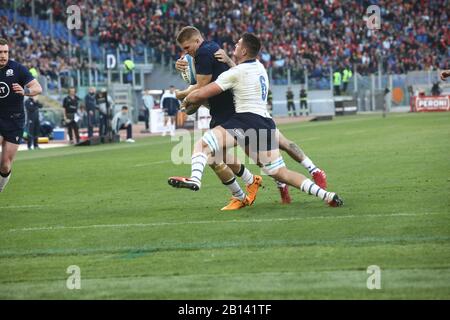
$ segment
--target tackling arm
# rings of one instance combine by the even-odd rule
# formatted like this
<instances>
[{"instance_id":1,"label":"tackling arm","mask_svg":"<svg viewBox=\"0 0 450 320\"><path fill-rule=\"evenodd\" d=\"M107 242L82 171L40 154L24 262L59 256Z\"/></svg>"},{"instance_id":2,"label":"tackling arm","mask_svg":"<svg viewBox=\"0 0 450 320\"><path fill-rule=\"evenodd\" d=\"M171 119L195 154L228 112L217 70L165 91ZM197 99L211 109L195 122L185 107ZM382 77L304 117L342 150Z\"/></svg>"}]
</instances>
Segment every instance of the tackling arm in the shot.
<instances>
[{"instance_id":1,"label":"tackling arm","mask_svg":"<svg viewBox=\"0 0 450 320\"><path fill-rule=\"evenodd\" d=\"M192 92L197 89L199 89L205 86L211 82L212 76L213 75L196 75L196 79L197 83L194 85L190 85L187 89L180 91L176 91L176 97L178 100L182 100Z\"/></svg>"},{"instance_id":2,"label":"tackling arm","mask_svg":"<svg viewBox=\"0 0 450 320\"><path fill-rule=\"evenodd\" d=\"M222 89L214 82L213 82L199 89L197 89L191 92L184 100L187 104L196 103L200 102L201 101L217 95L221 93Z\"/></svg>"}]
</instances>

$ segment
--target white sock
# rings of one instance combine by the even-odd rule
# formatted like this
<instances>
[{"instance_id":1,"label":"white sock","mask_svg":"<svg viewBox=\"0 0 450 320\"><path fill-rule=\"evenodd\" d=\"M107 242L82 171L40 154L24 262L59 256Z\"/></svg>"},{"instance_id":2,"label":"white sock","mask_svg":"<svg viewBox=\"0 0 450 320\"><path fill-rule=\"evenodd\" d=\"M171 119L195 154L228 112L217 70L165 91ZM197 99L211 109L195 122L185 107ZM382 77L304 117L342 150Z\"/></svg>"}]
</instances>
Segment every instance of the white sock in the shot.
<instances>
[{"instance_id":1,"label":"white sock","mask_svg":"<svg viewBox=\"0 0 450 320\"><path fill-rule=\"evenodd\" d=\"M283 188L287 185L286 184L279 181L275 180L276 183L278 188Z\"/></svg>"},{"instance_id":2,"label":"white sock","mask_svg":"<svg viewBox=\"0 0 450 320\"><path fill-rule=\"evenodd\" d=\"M314 164L308 157L304 157L306 158L300 163L306 168L310 174L312 174L317 171L319 170Z\"/></svg>"},{"instance_id":3,"label":"white sock","mask_svg":"<svg viewBox=\"0 0 450 320\"><path fill-rule=\"evenodd\" d=\"M11 170L7 177L0 176L0 192L2 192L6 186L9 181L9 180L11 176Z\"/></svg>"},{"instance_id":4,"label":"white sock","mask_svg":"<svg viewBox=\"0 0 450 320\"><path fill-rule=\"evenodd\" d=\"M232 194L232 196L242 201L245 199L245 194L240 186L236 180L236 178L234 177L229 181L222 184L226 185L228 187Z\"/></svg>"},{"instance_id":5,"label":"white sock","mask_svg":"<svg viewBox=\"0 0 450 320\"><path fill-rule=\"evenodd\" d=\"M203 153L197 153L192 156L191 167L191 179L198 183L199 187L201 185L201 181L204 169L207 162L207 155Z\"/></svg>"},{"instance_id":6,"label":"white sock","mask_svg":"<svg viewBox=\"0 0 450 320\"><path fill-rule=\"evenodd\" d=\"M307 179L301 184L300 189L304 192L313 195L320 198L325 201L329 203L331 196L331 200L334 195L334 194L325 190L321 188L309 179Z\"/></svg>"},{"instance_id":7,"label":"white sock","mask_svg":"<svg viewBox=\"0 0 450 320\"><path fill-rule=\"evenodd\" d=\"M241 165L241 170L240 175L238 174L239 178L240 176L242 180L243 180L246 185L249 185L253 183L254 179L254 177L252 173L243 165ZM242 169L243 167L243 171Z\"/></svg>"}]
</instances>

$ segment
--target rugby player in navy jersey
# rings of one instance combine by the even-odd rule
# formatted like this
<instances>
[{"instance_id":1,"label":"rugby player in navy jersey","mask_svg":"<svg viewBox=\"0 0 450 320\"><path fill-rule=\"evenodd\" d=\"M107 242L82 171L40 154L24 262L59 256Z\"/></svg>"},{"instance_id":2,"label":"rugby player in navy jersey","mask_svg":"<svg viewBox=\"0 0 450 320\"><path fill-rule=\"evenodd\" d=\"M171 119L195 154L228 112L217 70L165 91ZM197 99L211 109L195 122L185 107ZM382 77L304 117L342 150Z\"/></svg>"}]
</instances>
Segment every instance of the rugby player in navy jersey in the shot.
<instances>
[{"instance_id":1,"label":"rugby player in navy jersey","mask_svg":"<svg viewBox=\"0 0 450 320\"><path fill-rule=\"evenodd\" d=\"M177 36L177 41L183 52L190 55L194 58L196 74L196 84L190 86L185 90L176 92L177 99L182 100L191 92L196 89L200 88L216 80L220 74L229 69L228 65L217 60L214 55L220 48L218 44L212 41L208 41L204 40L199 30L192 26L188 26L181 29ZM235 165L235 172L221 159L215 159L210 165L224 185L230 189L232 196L230 203L221 210L236 210L253 203L262 180L260 176L254 175L228 153L227 160ZM229 90L207 100L211 117L210 128L217 126L226 121L235 113L232 92ZM236 181L235 173L243 179L247 186L247 196ZM177 184L173 187L179 187Z\"/></svg>"},{"instance_id":2,"label":"rugby player in navy jersey","mask_svg":"<svg viewBox=\"0 0 450 320\"><path fill-rule=\"evenodd\" d=\"M4 190L11 176L12 163L17 152L25 124L24 96L35 96L41 93L42 89L39 83L31 74L26 67L17 62L9 59L9 45L6 39L0 38L0 142L2 147L0 165L0 193Z\"/></svg>"}]
</instances>

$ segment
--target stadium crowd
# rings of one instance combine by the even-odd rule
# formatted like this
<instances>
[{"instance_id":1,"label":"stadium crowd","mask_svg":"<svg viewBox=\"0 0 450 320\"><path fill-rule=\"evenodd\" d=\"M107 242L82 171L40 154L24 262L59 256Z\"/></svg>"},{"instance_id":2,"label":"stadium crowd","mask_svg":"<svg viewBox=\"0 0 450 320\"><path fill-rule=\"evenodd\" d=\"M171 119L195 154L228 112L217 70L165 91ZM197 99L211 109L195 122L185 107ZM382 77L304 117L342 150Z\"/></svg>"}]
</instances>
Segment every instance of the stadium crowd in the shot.
<instances>
[{"instance_id":1,"label":"stadium crowd","mask_svg":"<svg viewBox=\"0 0 450 320\"><path fill-rule=\"evenodd\" d=\"M174 41L176 32L185 25L195 25L211 40L218 42L230 54L240 34L246 31L256 33L263 41L261 59L267 67L273 67L274 76L290 67L294 76L302 77L303 70L307 67L310 77L320 77L328 73L329 66L337 68L356 64L359 73L365 74L377 71L379 60L385 72L404 73L412 70L449 69L448 44L449 39L447 1L439 0L428 0L405 2L401 0L383 0L377 1L381 11L381 30L370 30L366 25L366 9L374 1L352 0L335 1L331 0L293 1L256 0L206 1L184 0L152 0L93 1L35 0L35 12L41 18L48 17L50 7L55 21L64 21L66 5L79 3L83 18L90 20L90 34L96 37L102 46L119 47L124 51L139 44L151 46L157 60L164 56L166 61L178 58L180 53ZM28 43L13 35L14 40L26 49L20 53L29 57L21 61L30 60L29 54L38 55L40 72L49 72L47 65L56 63L56 70L80 66L81 61L69 61L60 54L68 43L49 39L20 25L18 33L28 32L32 35ZM31 11L31 0L18 10L22 15L29 16ZM84 37L84 30L77 30L76 37ZM12 6L10 0L0 0L1 4Z\"/></svg>"}]
</instances>

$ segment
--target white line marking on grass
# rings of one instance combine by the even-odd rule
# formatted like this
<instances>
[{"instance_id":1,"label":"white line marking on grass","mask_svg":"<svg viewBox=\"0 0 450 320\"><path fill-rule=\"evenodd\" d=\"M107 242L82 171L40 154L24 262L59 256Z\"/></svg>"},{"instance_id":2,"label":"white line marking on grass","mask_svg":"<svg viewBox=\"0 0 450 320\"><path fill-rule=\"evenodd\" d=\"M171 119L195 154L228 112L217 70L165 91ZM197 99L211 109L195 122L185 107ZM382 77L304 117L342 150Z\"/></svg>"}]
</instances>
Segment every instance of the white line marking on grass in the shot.
<instances>
[{"instance_id":1,"label":"white line marking on grass","mask_svg":"<svg viewBox=\"0 0 450 320\"><path fill-rule=\"evenodd\" d=\"M45 205L20 205L16 206L0 206L0 209L13 209L30 208L37 208L48 207Z\"/></svg>"},{"instance_id":2,"label":"white line marking on grass","mask_svg":"<svg viewBox=\"0 0 450 320\"><path fill-rule=\"evenodd\" d=\"M231 220L216 220L194 221L172 222L139 223L137 224L108 224L96 225L74 226L59 226L37 227L28 228L10 229L9 232L45 231L62 230L71 229L69 230L87 229L110 228L121 228L144 227L154 227L167 226L188 225L212 224L223 223L253 223L276 222L286 222L303 220L322 219L336 219L367 218L365 217L374 218L394 217L413 216L421 216L441 214L442 213L398 213L396 214L349 215L341 216L321 216L303 217L281 218L255 219L251 219L239 220L235 219Z\"/></svg>"},{"instance_id":3,"label":"white line marking on grass","mask_svg":"<svg viewBox=\"0 0 450 320\"><path fill-rule=\"evenodd\" d=\"M173 161L171 160L164 160L160 161L146 163L143 163L134 165L133 167L142 167L156 164L160 164L169 163Z\"/></svg>"}]
</instances>

